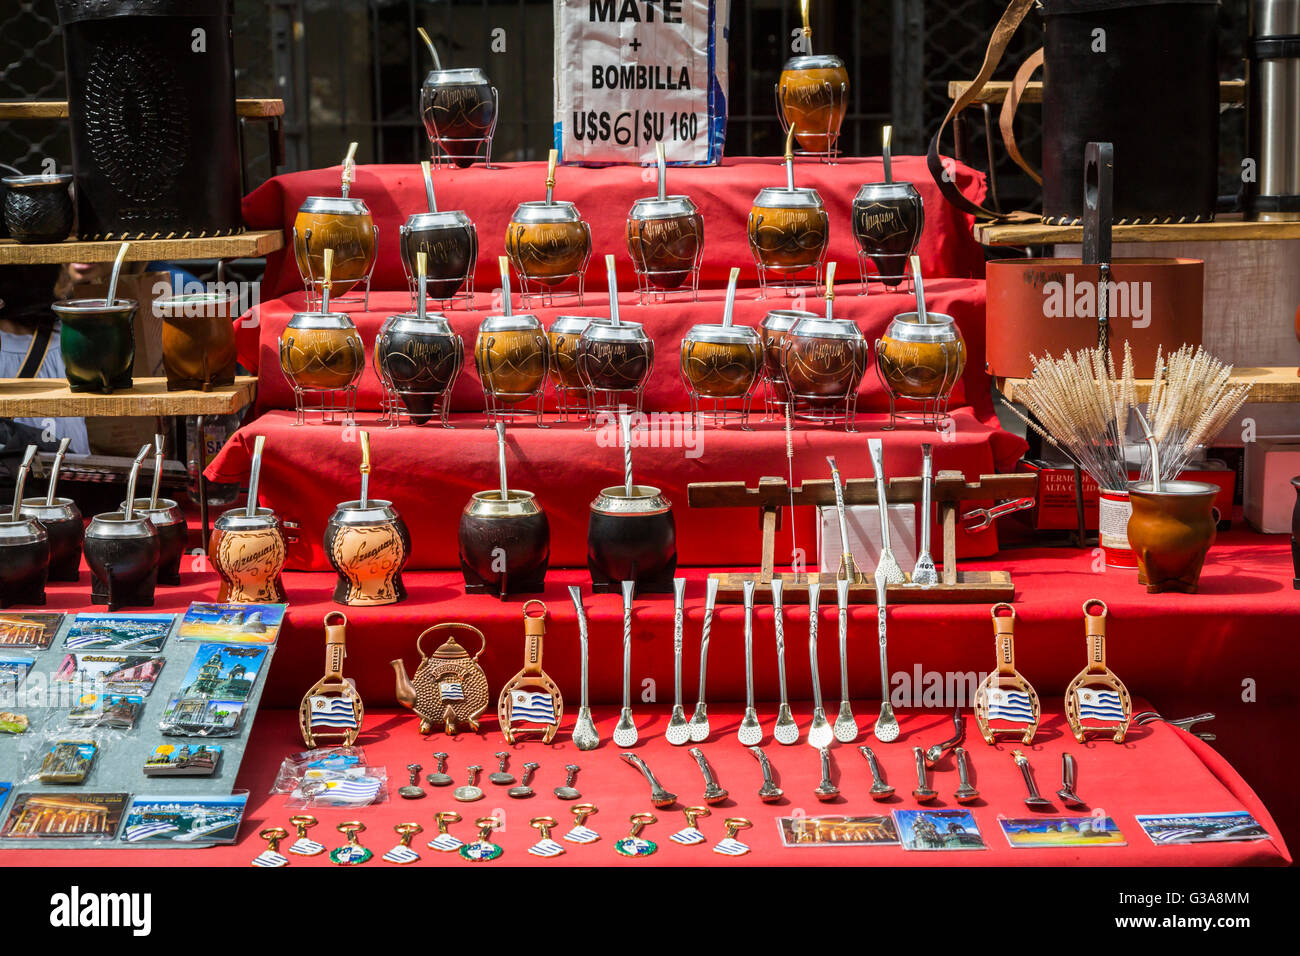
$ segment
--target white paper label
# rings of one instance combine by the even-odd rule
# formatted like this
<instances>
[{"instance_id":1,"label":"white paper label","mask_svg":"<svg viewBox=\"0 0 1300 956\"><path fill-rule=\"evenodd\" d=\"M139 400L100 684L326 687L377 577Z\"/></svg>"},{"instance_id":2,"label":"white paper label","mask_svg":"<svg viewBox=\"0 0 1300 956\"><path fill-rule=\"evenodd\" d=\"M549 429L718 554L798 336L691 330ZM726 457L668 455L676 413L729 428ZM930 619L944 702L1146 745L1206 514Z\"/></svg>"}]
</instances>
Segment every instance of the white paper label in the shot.
<instances>
[{"instance_id":1,"label":"white paper label","mask_svg":"<svg viewBox=\"0 0 1300 956\"><path fill-rule=\"evenodd\" d=\"M1132 512L1131 503L1126 495L1119 499L1110 499L1103 494L1099 500L1099 534L1100 544L1104 547L1122 549L1130 549L1127 535L1127 524Z\"/></svg>"},{"instance_id":2,"label":"white paper label","mask_svg":"<svg viewBox=\"0 0 1300 956\"><path fill-rule=\"evenodd\" d=\"M720 161L725 133L727 76L727 45L725 37L729 0L557 0L555 7L555 140L564 162L653 164L656 143L663 141L669 163L708 164Z\"/></svg>"}]
</instances>

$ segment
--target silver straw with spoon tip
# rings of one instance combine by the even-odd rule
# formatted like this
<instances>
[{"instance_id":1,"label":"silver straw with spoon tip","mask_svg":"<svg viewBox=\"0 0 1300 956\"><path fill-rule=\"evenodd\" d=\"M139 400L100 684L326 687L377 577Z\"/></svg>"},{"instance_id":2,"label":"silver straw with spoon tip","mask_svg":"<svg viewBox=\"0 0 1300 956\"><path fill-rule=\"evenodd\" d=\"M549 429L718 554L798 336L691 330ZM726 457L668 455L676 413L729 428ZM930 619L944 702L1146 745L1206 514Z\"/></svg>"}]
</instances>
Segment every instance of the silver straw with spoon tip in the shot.
<instances>
[{"instance_id":1,"label":"silver straw with spoon tip","mask_svg":"<svg viewBox=\"0 0 1300 956\"><path fill-rule=\"evenodd\" d=\"M931 534L931 499L933 479L932 446L928 443L922 443L922 490L921 513L921 534L920 551L915 562L911 577L911 584L929 588L938 583L936 567L930 554Z\"/></svg>"},{"instance_id":2,"label":"silver straw with spoon tip","mask_svg":"<svg viewBox=\"0 0 1300 956\"><path fill-rule=\"evenodd\" d=\"M638 739L638 732L633 720L631 706L631 652L632 606L635 582L626 580L622 582L623 606L623 686L622 707L619 720L613 733L613 740L618 747L629 747L635 745Z\"/></svg>"},{"instance_id":3,"label":"silver straw with spoon tip","mask_svg":"<svg viewBox=\"0 0 1300 956\"><path fill-rule=\"evenodd\" d=\"M792 745L798 742L799 734L798 726L792 715L788 700L785 660L783 591L783 582L779 576L774 576L771 584L774 613L774 625L777 653L780 702L773 737L779 744Z\"/></svg>"},{"instance_id":4,"label":"silver straw with spoon tip","mask_svg":"<svg viewBox=\"0 0 1300 956\"><path fill-rule=\"evenodd\" d=\"M709 577L706 584L706 599L700 651L700 671L697 703L688 726L690 741L697 743L707 740L710 730L705 697L708 653L713 615L719 585L718 578Z\"/></svg>"},{"instance_id":5,"label":"silver straw with spoon tip","mask_svg":"<svg viewBox=\"0 0 1300 956\"><path fill-rule=\"evenodd\" d=\"M761 726L758 720L755 704L753 674L753 618L755 581L746 579L743 583L744 618L745 675L746 679L746 707L737 734L738 740L742 745L749 746L758 744L763 736Z\"/></svg>"},{"instance_id":6,"label":"silver straw with spoon tip","mask_svg":"<svg viewBox=\"0 0 1300 956\"><path fill-rule=\"evenodd\" d=\"M579 710L572 733L572 740L579 751L592 751L599 745L600 739L590 712L588 693L588 626L580 587L572 584L568 589L576 611L579 631L581 662L581 693Z\"/></svg>"},{"instance_id":7,"label":"silver straw with spoon tip","mask_svg":"<svg viewBox=\"0 0 1300 956\"><path fill-rule=\"evenodd\" d=\"M857 739L859 727L851 709L847 658L847 642L849 611L849 581L842 579L837 580L838 630L840 665L841 699L837 716L833 726L834 738L842 743L850 743Z\"/></svg>"},{"instance_id":8,"label":"silver straw with spoon tip","mask_svg":"<svg viewBox=\"0 0 1300 956\"><path fill-rule=\"evenodd\" d=\"M665 734L666 741L675 746L680 746L689 742L690 737L689 728L682 701L682 670L684 615L684 595L686 584L685 578L675 578L673 582L674 594L674 704Z\"/></svg>"},{"instance_id":9,"label":"silver straw with spoon tip","mask_svg":"<svg viewBox=\"0 0 1300 956\"><path fill-rule=\"evenodd\" d=\"M825 715L818 665L818 641L820 580L810 579L808 586L809 620L809 645L811 680L814 705L812 719L808 735L808 743L815 748L827 747L834 738L833 730Z\"/></svg>"}]
</instances>

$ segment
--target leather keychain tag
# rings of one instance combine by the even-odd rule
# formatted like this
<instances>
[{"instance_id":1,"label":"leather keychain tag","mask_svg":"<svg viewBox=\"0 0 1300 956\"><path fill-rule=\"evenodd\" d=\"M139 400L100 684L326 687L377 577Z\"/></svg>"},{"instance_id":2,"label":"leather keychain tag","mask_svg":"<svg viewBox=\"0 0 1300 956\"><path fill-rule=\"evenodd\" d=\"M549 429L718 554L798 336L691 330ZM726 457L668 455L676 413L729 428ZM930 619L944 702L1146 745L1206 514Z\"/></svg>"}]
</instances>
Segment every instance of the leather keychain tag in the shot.
<instances>
[{"instance_id":1,"label":"leather keychain tag","mask_svg":"<svg viewBox=\"0 0 1300 956\"><path fill-rule=\"evenodd\" d=\"M515 743L518 733L539 731L537 726L516 726L520 724L540 725L543 743L550 743L557 732L563 713L563 700L559 688L542 670L543 639L545 632L546 605L539 600L529 600L523 607L525 630L525 661L523 669L502 688L498 704L498 715L500 727L508 742ZM540 614L529 614L529 608L535 605L540 609Z\"/></svg>"},{"instance_id":2,"label":"leather keychain tag","mask_svg":"<svg viewBox=\"0 0 1300 956\"><path fill-rule=\"evenodd\" d=\"M1091 599L1083 604L1087 641L1088 663L1068 686L1065 695L1066 717L1076 740L1082 743L1089 733L1109 733L1116 744L1124 741L1132 715L1131 698L1125 686L1107 666L1105 646L1107 607L1100 599ZM1093 608L1100 608L1100 614L1090 613Z\"/></svg>"},{"instance_id":3,"label":"leather keychain tag","mask_svg":"<svg viewBox=\"0 0 1300 956\"><path fill-rule=\"evenodd\" d=\"M300 727L305 744L310 748L319 747L323 741L338 741L350 746L355 742L364 716L363 702L355 687L341 675L346 651L345 642L347 619L341 612L332 611L324 617L326 640L326 670L324 676L306 692L300 705Z\"/></svg>"},{"instance_id":4,"label":"leather keychain tag","mask_svg":"<svg viewBox=\"0 0 1300 956\"><path fill-rule=\"evenodd\" d=\"M975 716L980 732L986 743L992 745L998 735L1019 735L1024 746L1030 744L1036 733L1041 717L1040 701L1034 689L1015 668L1014 642L1015 610L1009 603L999 603L992 607L991 612L998 660L996 669L982 682L975 695Z\"/></svg>"}]
</instances>

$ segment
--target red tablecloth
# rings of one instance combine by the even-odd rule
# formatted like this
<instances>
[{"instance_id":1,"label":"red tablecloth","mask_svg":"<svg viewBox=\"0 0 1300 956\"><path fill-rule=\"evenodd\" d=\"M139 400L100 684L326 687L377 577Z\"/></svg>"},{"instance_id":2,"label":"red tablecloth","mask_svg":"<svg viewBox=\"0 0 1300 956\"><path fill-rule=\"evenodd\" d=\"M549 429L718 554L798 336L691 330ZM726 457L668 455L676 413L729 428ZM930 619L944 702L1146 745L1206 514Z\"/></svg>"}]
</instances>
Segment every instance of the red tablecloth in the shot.
<instances>
[{"instance_id":1,"label":"red tablecloth","mask_svg":"<svg viewBox=\"0 0 1300 956\"><path fill-rule=\"evenodd\" d=\"M731 266L744 266L747 285L756 282L746 231L746 218L757 192L765 186L785 186L785 174L777 158L728 158L719 167L677 168L668 171L669 192L690 195L704 219L705 247L701 278L703 285L724 286ZM463 209L476 224L480 251L475 281L482 290L498 287L497 258L503 251L507 223L520 201L545 199L546 166L542 163L507 163L494 168L440 169L433 175L440 210ZM627 213L636 199L654 195L655 184L641 167L564 168L558 171L555 200L574 202L591 227L593 242L589 286L603 286L603 256L612 253L618 257L621 272L629 269L625 232ZM918 250L926 276L982 277L984 257L970 233L971 218L944 201L927 170L924 157L894 157L893 178L915 184L925 205L926 225ZM410 214L426 210L423 181L418 165L360 165L350 195L365 200L379 229L378 254L373 283L379 289L405 288L397 241L397 229ZM800 160L796 167L796 186L817 188L826 206L830 227L829 257L856 276L857 249L850 230L851 202L861 184L884 180L880 158L845 159L834 165ZM278 175L243 199L244 222L254 229L290 229L303 200L310 195L339 196L340 167ZM269 299L303 288L290 250L268 257L262 298ZM986 189L984 175L961 164L952 165L958 186L969 198L980 202Z\"/></svg>"},{"instance_id":2,"label":"red tablecloth","mask_svg":"<svg viewBox=\"0 0 1300 956\"><path fill-rule=\"evenodd\" d=\"M535 740L506 746L492 718L479 734L420 738L414 716L369 710L360 742L371 765L388 767L390 802L359 810L314 810L321 823L310 835L331 849L346 842L334 829L340 821L358 819L367 825L360 841L376 854L366 866L387 867L379 857L397 842L392 826L414 820L426 828L412 843L423 858L412 866L472 867L457 855L424 847L436 832L433 813L453 809L465 818L449 831L467 843L476 836L473 819L494 814L506 823L494 839L505 850L497 864L539 867L591 866L1081 865L1284 865L1291 859L1281 836L1266 841L1171 847L1153 845L1136 823L1135 813L1249 811L1271 834L1279 834L1276 822L1243 780L1213 749L1187 734L1164 725L1136 728L1123 746L1105 740L1076 744L1058 712L1047 717L1033 745L1026 748L1042 792L1054 799L1063 751L1073 752L1079 763L1078 794L1095 810L1115 820L1128 845L1079 849L1010 849L999 828L998 816L1031 816L1022 802L1026 790L1005 742L991 749L978 739L972 721L967 743L980 803L970 807L988 848L980 851L920 852L893 846L782 847L775 818L782 816L868 814L920 807L910 795L916 780L911 747L931 745L951 735L948 716L935 712L902 713L903 736L891 744L878 744L870 734L875 708L859 708L860 743L871 744L896 795L880 804L868 797L871 776L855 745L833 747L833 777L842 797L822 804L812 795L821 775L817 753L804 742L784 748L765 736L764 746L784 796L779 804L762 804L756 794L761 778L758 763L735 738L740 715L734 703L710 708L712 736L702 747L728 799L698 821L707 843L680 847L668 837L686 825L681 807L702 804L703 779L686 747L672 747L664 741L665 713L642 706L636 713L641 740L636 747L666 789L679 795L676 807L653 811L658 820L641 834L659 845L658 853L635 861L616 854L613 843L628 832L630 814L651 811L648 786L638 771L622 761L610 737L618 710L606 707L594 714L603 742L596 751L579 753L563 731L549 747ZM11 850L0 854L0 863L15 865L242 866L265 848L256 831L279 825L293 832L284 796L267 795L281 758L301 746L294 712L263 710L236 785L251 792L238 844L199 850ZM567 853L547 860L526 853L540 835L527 822L544 814L560 821L552 837L559 841L572 824L571 804L552 796L570 761L583 767L575 785L600 810L586 822L602 839L590 845L567 845ZM396 797L396 788L406 783L405 765L416 761L431 771L435 749L449 753L448 772L463 784L469 763L482 765L483 800L457 804L447 790L425 786L430 795L413 802ZM499 749L510 752L509 771L518 776L525 761L539 762L532 799L515 800L487 781ZM747 817L755 826L737 835L752 851L743 857L726 857L709 849L722 837L724 818ZM940 796L929 808L952 809L956 777L950 756L930 776ZM331 867L326 855L291 858L290 867ZM774 707L760 711L766 731L770 732ZM564 731L571 725L573 711L566 711Z\"/></svg>"}]
</instances>

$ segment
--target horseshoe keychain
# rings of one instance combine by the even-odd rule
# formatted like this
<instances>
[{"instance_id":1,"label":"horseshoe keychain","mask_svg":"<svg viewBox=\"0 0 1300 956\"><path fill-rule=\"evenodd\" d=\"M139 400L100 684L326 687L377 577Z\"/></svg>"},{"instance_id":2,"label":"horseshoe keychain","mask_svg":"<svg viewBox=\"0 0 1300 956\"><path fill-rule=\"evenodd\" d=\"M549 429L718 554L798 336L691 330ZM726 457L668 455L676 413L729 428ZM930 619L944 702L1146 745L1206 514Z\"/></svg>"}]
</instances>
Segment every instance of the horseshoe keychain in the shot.
<instances>
[{"instance_id":1,"label":"horseshoe keychain","mask_svg":"<svg viewBox=\"0 0 1300 956\"><path fill-rule=\"evenodd\" d=\"M364 716L363 702L353 684L342 676L343 661L346 656L346 616L339 611L331 611L323 617L326 640L326 667L324 676L307 691L300 704L299 715L301 733L306 746L310 748L321 746L323 741L339 741L348 747L354 744Z\"/></svg>"},{"instance_id":2,"label":"horseshoe keychain","mask_svg":"<svg viewBox=\"0 0 1300 956\"><path fill-rule=\"evenodd\" d=\"M687 821L687 827L670 835L672 841L681 845L698 845L706 841L704 834L697 828L697 819L702 816L712 815L708 807L693 806L685 808L683 812Z\"/></svg>"},{"instance_id":3,"label":"horseshoe keychain","mask_svg":"<svg viewBox=\"0 0 1300 956\"><path fill-rule=\"evenodd\" d=\"M472 862L489 862L501 856L503 851L501 847L491 841L492 831L502 825L502 820L494 816L490 816L476 819L475 823L479 830L478 839L472 843L461 846L458 851L461 857Z\"/></svg>"},{"instance_id":4,"label":"horseshoe keychain","mask_svg":"<svg viewBox=\"0 0 1300 956\"><path fill-rule=\"evenodd\" d=\"M750 852L750 847L736 839L737 832L741 829L747 829L753 826L752 822L745 818L729 818L724 821L726 836L713 847L714 852L729 856L741 856Z\"/></svg>"},{"instance_id":5,"label":"horseshoe keychain","mask_svg":"<svg viewBox=\"0 0 1300 956\"><path fill-rule=\"evenodd\" d=\"M563 700L559 688L542 670L543 639L545 632L546 604L534 598L523 605L526 646L524 667L516 676L506 683L501 692L498 704L499 724L508 742L514 744L519 733L539 731L539 727L516 727L520 723L541 725L542 742L549 744L555 735L563 715ZM539 614L530 614L529 610L533 605L541 609Z\"/></svg>"},{"instance_id":6,"label":"horseshoe keychain","mask_svg":"<svg viewBox=\"0 0 1300 956\"><path fill-rule=\"evenodd\" d=\"M593 804L585 803L572 806L570 810L575 820L574 826L565 834L564 839L569 842L581 844L588 844L600 840L600 834L585 825L587 819L598 812L598 808Z\"/></svg>"},{"instance_id":7,"label":"horseshoe keychain","mask_svg":"<svg viewBox=\"0 0 1300 956\"><path fill-rule=\"evenodd\" d=\"M281 827L274 827L261 830L258 835L260 839L267 840L268 848L252 860L250 865L255 867L276 868L287 866L289 862L288 858L278 852L280 842L288 837L287 831Z\"/></svg>"},{"instance_id":8,"label":"horseshoe keychain","mask_svg":"<svg viewBox=\"0 0 1300 956\"><path fill-rule=\"evenodd\" d=\"M412 838L417 834L423 831L423 827L418 823L414 822L398 823L392 828L399 836L399 843L383 855L382 859L387 862L402 865L413 863L420 859L420 855L410 846Z\"/></svg>"},{"instance_id":9,"label":"horseshoe keychain","mask_svg":"<svg viewBox=\"0 0 1300 956\"><path fill-rule=\"evenodd\" d=\"M346 821L336 825L336 829L347 837L348 842L345 846L334 849L329 854L330 861L338 865L351 866L363 864L373 857L372 851L358 843L358 835L366 829L365 824L359 821Z\"/></svg>"},{"instance_id":10,"label":"horseshoe keychain","mask_svg":"<svg viewBox=\"0 0 1300 956\"><path fill-rule=\"evenodd\" d=\"M621 855L632 857L644 857L654 854L657 850L657 843L641 838L640 834L646 826L656 823L658 819L652 813L634 813L629 819L632 826L628 836L615 841L615 850Z\"/></svg>"},{"instance_id":11,"label":"horseshoe keychain","mask_svg":"<svg viewBox=\"0 0 1300 956\"><path fill-rule=\"evenodd\" d=\"M992 745L998 735L1019 735L1024 746L1030 744L1035 736L1041 717L1040 701L1034 689L1015 667L1014 641L1015 609L1008 603L997 603L991 609L998 661L996 670L985 678L975 694L975 716L980 732L986 743ZM1000 726L991 726L990 722L996 720L1002 722Z\"/></svg>"},{"instance_id":12,"label":"horseshoe keychain","mask_svg":"<svg viewBox=\"0 0 1300 956\"><path fill-rule=\"evenodd\" d=\"M434 818L438 832L434 839L427 842L426 847L444 852L453 852L463 846L463 842L448 832L448 824L458 822L463 818L459 813L452 811L442 811L434 814Z\"/></svg>"},{"instance_id":13,"label":"horseshoe keychain","mask_svg":"<svg viewBox=\"0 0 1300 956\"><path fill-rule=\"evenodd\" d=\"M304 814L291 817L290 822L296 828L297 838L294 843L289 846L288 852L299 856L317 856L325 851L324 845L308 837L307 833L308 829L317 826L319 821L313 816Z\"/></svg>"},{"instance_id":14,"label":"horseshoe keychain","mask_svg":"<svg viewBox=\"0 0 1300 956\"><path fill-rule=\"evenodd\" d=\"M1107 607L1100 599L1091 599L1083 604L1087 641L1088 664L1067 687L1065 698L1066 716L1075 739L1082 744L1089 733L1110 733L1117 744L1124 741L1132 715L1132 702L1126 687L1107 666L1105 646ZM1092 608L1100 608L1100 614L1091 614Z\"/></svg>"},{"instance_id":15,"label":"horseshoe keychain","mask_svg":"<svg viewBox=\"0 0 1300 956\"><path fill-rule=\"evenodd\" d=\"M554 817L544 816L533 818L529 822L531 827L538 829L540 834L540 839L528 849L529 854L540 857L548 858L560 855L566 852L564 846L552 839L550 835L552 828L558 825Z\"/></svg>"}]
</instances>

